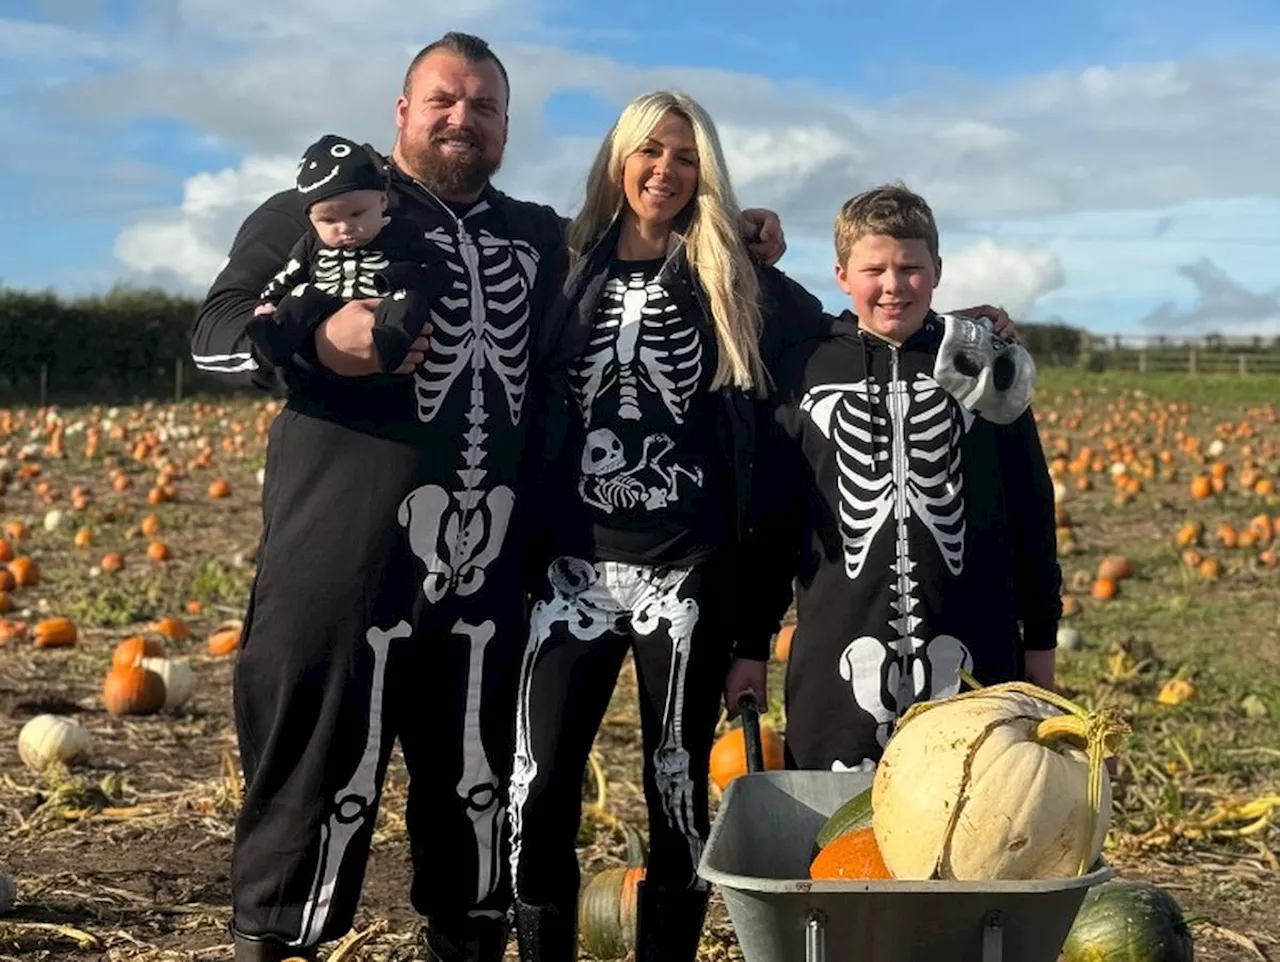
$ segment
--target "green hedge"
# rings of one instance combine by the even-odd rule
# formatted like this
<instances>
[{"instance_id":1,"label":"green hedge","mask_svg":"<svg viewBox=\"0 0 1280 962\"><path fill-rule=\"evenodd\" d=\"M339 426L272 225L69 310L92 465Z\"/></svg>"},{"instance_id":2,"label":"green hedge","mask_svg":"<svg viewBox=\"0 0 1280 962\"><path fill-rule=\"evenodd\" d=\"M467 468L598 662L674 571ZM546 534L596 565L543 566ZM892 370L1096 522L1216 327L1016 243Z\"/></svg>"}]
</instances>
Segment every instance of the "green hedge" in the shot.
<instances>
[{"instance_id":1,"label":"green hedge","mask_svg":"<svg viewBox=\"0 0 1280 962\"><path fill-rule=\"evenodd\" d=\"M226 392L226 385L196 370L190 360L190 332L200 301L160 290L118 287L105 294L69 299L54 295L0 288L0 396L8 403L39 403L43 390L49 403L104 402L126 403L136 399L173 397L177 386L176 362L182 360L181 393Z\"/></svg>"}]
</instances>

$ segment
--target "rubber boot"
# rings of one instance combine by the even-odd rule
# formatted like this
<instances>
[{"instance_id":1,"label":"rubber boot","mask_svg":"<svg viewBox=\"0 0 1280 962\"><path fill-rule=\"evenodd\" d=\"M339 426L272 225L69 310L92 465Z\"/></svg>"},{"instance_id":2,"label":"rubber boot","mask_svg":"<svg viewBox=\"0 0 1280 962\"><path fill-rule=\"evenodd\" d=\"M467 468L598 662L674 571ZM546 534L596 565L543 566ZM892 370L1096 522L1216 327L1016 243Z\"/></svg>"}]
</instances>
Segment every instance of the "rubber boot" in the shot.
<instances>
[{"instance_id":1,"label":"rubber boot","mask_svg":"<svg viewBox=\"0 0 1280 962\"><path fill-rule=\"evenodd\" d=\"M469 916L459 919L429 918L422 937L426 962L502 962L507 945L510 927L505 917L499 919Z\"/></svg>"},{"instance_id":2,"label":"rubber boot","mask_svg":"<svg viewBox=\"0 0 1280 962\"><path fill-rule=\"evenodd\" d=\"M701 891L684 888L674 889L642 880L638 885L637 904L637 929L636 962L695 962L709 899L709 890Z\"/></svg>"},{"instance_id":3,"label":"rubber boot","mask_svg":"<svg viewBox=\"0 0 1280 962\"><path fill-rule=\"evenodd\" d=\"M231 929L234 945L234 962L316 962L318 956L315 948L305 948L289 945L273 939L259 939L247 937Z\"/></svg>"},{"instance_id":4,"label":"rubber boot","mask_svg":"<svg viewBox=\"0 0 1280 962\"><path fill-rule=\"evenodd\" d=\"M517 901L515 912L520 962L574 962L577 958L576 906L530 905Z\"/></svg>"}]
</instances>

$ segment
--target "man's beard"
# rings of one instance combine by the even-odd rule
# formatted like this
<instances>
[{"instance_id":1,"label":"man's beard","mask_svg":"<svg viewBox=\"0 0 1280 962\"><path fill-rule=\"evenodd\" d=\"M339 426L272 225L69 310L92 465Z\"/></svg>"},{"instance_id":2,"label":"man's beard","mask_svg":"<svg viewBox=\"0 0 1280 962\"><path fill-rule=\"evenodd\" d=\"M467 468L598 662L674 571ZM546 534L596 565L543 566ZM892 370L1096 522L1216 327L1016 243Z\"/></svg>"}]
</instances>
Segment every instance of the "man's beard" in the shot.
<instances>
[{"instance_id":1,"label":"man's beard","mask_svg":"<svg viewBox=\"0 0 1280 962\"><path fill-rule=\"evenodd\" d=\"M492 176L501 167L501 159L491 160L479 149L469 155L452 156L441 149L434 139L421 147L411 146L404 152L414 168L411 173L430 190L447 198L472 196L483 190Z\"/></svg>"}]
</instances>

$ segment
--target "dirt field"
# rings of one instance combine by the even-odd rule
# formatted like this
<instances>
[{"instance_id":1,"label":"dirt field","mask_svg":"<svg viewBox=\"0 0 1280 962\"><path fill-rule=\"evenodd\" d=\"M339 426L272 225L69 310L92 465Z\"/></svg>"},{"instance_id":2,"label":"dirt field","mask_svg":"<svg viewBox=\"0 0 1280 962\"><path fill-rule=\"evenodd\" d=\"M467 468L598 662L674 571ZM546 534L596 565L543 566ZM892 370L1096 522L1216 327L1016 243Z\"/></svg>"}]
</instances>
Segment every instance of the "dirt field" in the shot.
<instances>
[{"instance_id":1,"label":"dirt field","mask_svg":"<svg viewBox=\"0 0 1280 962\"><path fill-rule=\"evenodd\" d=\"M238 617L248 588L260 519L257 476L269 412L258 399L229 404L59 410L63 434L32 410L0 413L0 522L23 521L23 533L0 532L16 554L36 560L40 582L8 591L10 623L66 615L79 627L72 647L39 648L27 637L0 645L0 856L18 883L17 905L0 920L1 960L229 960L227 875L233 821L240 790L229 693L233 657L209 655L205 638L222 620ZM1083 647L1060 655L1064 688L1083 704L1123 706L1135 730L1122 757L1108 857L1124 877L1151 879L1166 888L1193 917L1198 959L1280 959L1280 828L1280 617L1280 571L1260 538L1241 547L1239 534L1264 514L1280 536L1280 503L1256 479L1280 479L1280 430L1272 400L1280 397L1275 379L1143 380L1150 397L1120 396L1114 381L1096 377L1077 397L1053 371L1043 373L1038 409L1050 456L1062 451L1064 573L1083 610L1063 623L1080 629ZM328 946L333 958L413 960L418 922L408 903L408 851L401 814L406 780L398 758L390 772L354 944ZM102 683L117 642L150 631L166 615L182 619L192 636L168 642L170 653L190 656L198 683L189 702L175 711L143 716L112 716L103 706ZM634 688L628 668L597 742L608 783L608 811L643 830ZM68 714L90 731L94 746L86 763L39 773L23 764L16 749L20 728L38 713ZM584 875L622 862L623 838L589 813L580 840ZM717 897L700 958L740 959L731 928ZM1174 537L1186 519L1204 522L1198 551L1223 565L1216 579L1190 567ZM1098 564L1113 553L1130 559L1134 571L1111 601L1092 597ZM1174 676L1189 680L1196 692L1178 705L1160 704L1156 696ZM1192 479L1222 475L1222 491L1194 499ZM774 662L772 714L780 725L783 663ZM108 551L122 554L124 569L102 574L99 562ZM152 540L166 542L172 558L158 563L146 555ZM211 499L207 488L217 478L229 483L230 496ZM1116 483L1122 476L1141 479L1141 490L1126 495ZM97 424L99 437L94 455L86 458L86 430ZM1223 547L1219 525L1235 526L1235 548ZM148 514L159 520L154 538L139 531ZM82 527L93 543L74 546Z\"/></svg>"}]
</instances>

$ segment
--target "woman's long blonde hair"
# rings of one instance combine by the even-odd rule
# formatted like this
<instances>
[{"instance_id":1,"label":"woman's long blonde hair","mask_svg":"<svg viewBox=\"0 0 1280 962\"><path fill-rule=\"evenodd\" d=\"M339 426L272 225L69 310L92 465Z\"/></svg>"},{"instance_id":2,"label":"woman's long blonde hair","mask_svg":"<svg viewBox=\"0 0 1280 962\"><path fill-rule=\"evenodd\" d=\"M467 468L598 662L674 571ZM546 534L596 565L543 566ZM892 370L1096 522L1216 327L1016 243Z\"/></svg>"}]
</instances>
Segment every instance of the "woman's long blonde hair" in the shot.
<instances>
[{"instance_id":1,"label":"woman's long blonde hair","mask_svg":"<svg viewBox=\"0 0 1280 962\"><path fill-rule=\"evenodd\" d=\"M730 385L749 391L762 391L766 380L758 343L761 320L757 274L739 232L740 211L730 183L719 139L711 118L699 104L684 94L658 90L641 96L629 103L600 147L589 174L583 207L569 228L569 249L575 261L606 232L626 203L623 187L623 169L626 159L640 148L669 111L681 116L691 125L698 154L698 184L694 195L671 229L682 234L686 259L695 278L707 295L718 346L718 361L712 388Z\"/></svg>"}]
</instances>

